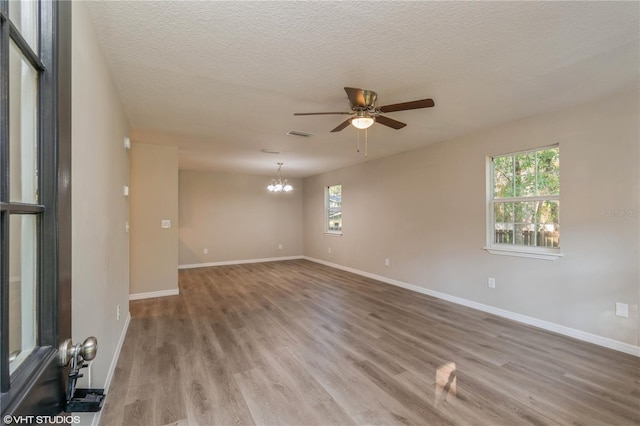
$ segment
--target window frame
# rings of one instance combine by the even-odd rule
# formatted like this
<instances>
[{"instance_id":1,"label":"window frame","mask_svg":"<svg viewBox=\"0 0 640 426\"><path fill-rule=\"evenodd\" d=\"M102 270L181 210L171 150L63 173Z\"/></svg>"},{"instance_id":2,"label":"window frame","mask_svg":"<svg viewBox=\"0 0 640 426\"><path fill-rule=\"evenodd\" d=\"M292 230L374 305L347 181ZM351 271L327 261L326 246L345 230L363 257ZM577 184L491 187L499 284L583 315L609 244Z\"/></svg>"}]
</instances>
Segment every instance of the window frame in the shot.
<instances>
[{"instance_id":1,"label":"window frame","mask_svg":"<svg viewBox=\"0 0 640 426\"><path fill-rule=\"evenodd\" d=\"M324 193L324 233L328 235L339 236L343 235L342 226L342 215L343 211L342 206L342 184L340 183L331 185L325 186ZM330 188L335 187L340 185L340 195L341 199L340 204L341 222L341 226L339 231L330 229L329 217L330 201L329 197L330 195Z\"/></svg>"},{"instance_id":2,"label":"window frame","mask_svg":"<svg viewBox=\"0 0 640 426\"><path fill-rule=\"evenodd\" d=\"M500 157L513 156L557 148L561 148L559 144L554 144L545 146L502 154L498 154L486 157L486 241L486 245L482 248L489 253L495 255L502 255L547 260L556 260L563 256L561 248L545 247L495 243L495 202L557 201L560 201L560 192L556 195L541 195L522 197L494 198L494 159ZM558 213L558 225L560 222L560 213Z\"/></svg>"}]
</instances>

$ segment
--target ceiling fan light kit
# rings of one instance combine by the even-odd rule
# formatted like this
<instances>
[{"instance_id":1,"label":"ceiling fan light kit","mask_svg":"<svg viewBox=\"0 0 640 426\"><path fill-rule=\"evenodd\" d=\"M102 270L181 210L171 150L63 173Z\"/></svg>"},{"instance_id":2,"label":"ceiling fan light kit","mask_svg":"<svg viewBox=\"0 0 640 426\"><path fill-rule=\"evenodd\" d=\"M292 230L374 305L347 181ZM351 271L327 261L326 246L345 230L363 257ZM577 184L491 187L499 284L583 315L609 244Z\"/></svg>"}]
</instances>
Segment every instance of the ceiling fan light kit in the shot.
<instances>
[{"instance_id":1,"label":"ceiling fan light kit","mask_svg":"<svg viewBox=\"0 0 640 426\"><path fill-rule=\"evenodd\" d=\"M356 117L351 119L351 124L358 129L366 129L372 126L375 122L375 118L367 115L365 112L358 112Z\"/></svg>"},{"instance_id":2,"label":"ceiling fan light kit","mask_svg":"<svg viewBox=\"0 0 640 426\"><path fill-rule=\"evenodd\" d=\"M292 186L287 179L281 179L281 168L283 163L279 161L278 166L277 174L276 178L272 179L270 184L266 188L271 192L289 192L293 190Z\"/></svg>"}]
</instances>

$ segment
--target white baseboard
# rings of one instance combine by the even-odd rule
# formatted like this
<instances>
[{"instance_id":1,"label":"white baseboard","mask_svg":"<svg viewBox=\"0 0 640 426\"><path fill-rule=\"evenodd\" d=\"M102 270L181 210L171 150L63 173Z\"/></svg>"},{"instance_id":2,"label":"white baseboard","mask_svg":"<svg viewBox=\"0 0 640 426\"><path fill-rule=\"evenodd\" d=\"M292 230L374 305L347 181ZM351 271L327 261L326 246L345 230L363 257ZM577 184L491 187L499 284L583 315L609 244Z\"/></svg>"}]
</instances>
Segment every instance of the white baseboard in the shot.
<instances>
[{"instance_id":1,"label":"white baseboard","mask_svg":"<svg viewBox=\"0 0 640 426\"><path fill-rule=\"evenodd\" d=\"M105 393L107 393L111 383L120 354L127 333L131 318L130 311L127 315L124 326L117 344L114 354L105 382Z\"/></svg>"},{"instance_id":2,"label":"white baseboard","mask_svg":"<svg viewBox=\"0 0 640 426\"><path fill-rule=\"evenodd\" d=\"M179 289L177 288L175 289L167 290L151 292L143 293L129 294L129 300L137 300L144 299L161 297L179 295Z\"/></svg>"},{"instance_id":3,"label":"white baseboard","mask_svg":"<svg viewBox=\"0 0 640 426\"><path fill-rule=\"evenodd\" d=\"M241 264L258 263L279 261L304 259L304 255L298 255L296 256L275 257L269 258L248 259L240 260L224 261L205 263L193 264L189 264L179 265L177 269L187 269L207 267L217 266L234 265Z\"/></svg>"},{"instance_id":4,"label":"white baseboard","mask_svg":"<svg viewBox=\"0 0 640 426\"><path fill-rule=\"evenodd\" d=\"M475 309L519 322L587 342L636 356L640 358L640 346L636 346L608 338L524 315L443 293L431 290L426 288L378 275L322 260L306 256L304 256L304 259L331 267L349 272L399 287Z\"/></svg>"},{"instance_id":5,"label":"white baseboard","mask_svg":"<svg viewBox=\"0 0 640 426\"><path fill-rule=\"evenodd\" d=\"M108 391L114 375L117 364L128 329L131 318L130 312L128 314L125 321L125 323L119 339L106 377L104 389L104 393L108 395ZM91 422L91 426L98 426L101 418L102 410L95 413Z\"/></svg>"}]
</instances>

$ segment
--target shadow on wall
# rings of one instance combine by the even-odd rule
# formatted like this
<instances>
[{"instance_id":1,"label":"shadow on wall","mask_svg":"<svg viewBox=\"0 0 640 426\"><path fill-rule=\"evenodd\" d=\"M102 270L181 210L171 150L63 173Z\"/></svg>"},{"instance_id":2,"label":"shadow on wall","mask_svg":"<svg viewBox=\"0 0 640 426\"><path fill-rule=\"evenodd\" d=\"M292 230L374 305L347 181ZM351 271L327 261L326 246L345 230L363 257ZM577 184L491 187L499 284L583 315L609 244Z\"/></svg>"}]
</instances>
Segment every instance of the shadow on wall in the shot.
<instances>
[{"instance_id":1,"label":"shadow on wall","mask_svg":"<svg viewBox=\"0 0 640 426\"><path fill-rule=\"evenodd\" d=\"M194 212L197 210L191 206L191 202L182 192L184 191L179 189L178 201L179 213L179 219L180 227L192 227L194 224Z\"/></svg>"},{"instance_id":2,"label":"shadow on wall","mask_svg":"<svg viewBox=\"0 0 640 426\"><path fill-rule=\"evenodd\" d=\"M179 266L185 264L192 264L203 263L203 259L200 258L199 255L194 252L189 246L179 239Z\"/></svg>"}]
</instances>

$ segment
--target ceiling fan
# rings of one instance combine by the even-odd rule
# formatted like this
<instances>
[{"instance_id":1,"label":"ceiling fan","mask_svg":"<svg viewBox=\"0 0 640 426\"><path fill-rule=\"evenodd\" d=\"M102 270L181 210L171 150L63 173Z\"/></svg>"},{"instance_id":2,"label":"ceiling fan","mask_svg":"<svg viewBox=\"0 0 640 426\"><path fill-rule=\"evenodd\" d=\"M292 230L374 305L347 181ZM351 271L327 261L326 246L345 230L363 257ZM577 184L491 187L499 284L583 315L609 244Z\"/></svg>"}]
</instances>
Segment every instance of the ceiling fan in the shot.
<instances>
[{"instance_id":1,"label":"ceiling fan","mask_svg":"<svg viewBox=\"0 0 640 426\"><path fill-rule=\"evenodd\" d=\"M347 94L351 108L351 112L327 112L305 113L293 113L297 116L312 115L350 115L351 117L336 127L330 132L338 132L344 129L350 124L359 129L365 129L371 126L376 122L397 130L406 126L406 124L382 115L386 113L432 107L435 105L433 99L425 99L382 106L378 107L376 104L377 98L377 93L372 91L358 88L345 87L344 89Z\"/></svg>"}]
</instances>

